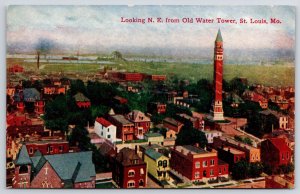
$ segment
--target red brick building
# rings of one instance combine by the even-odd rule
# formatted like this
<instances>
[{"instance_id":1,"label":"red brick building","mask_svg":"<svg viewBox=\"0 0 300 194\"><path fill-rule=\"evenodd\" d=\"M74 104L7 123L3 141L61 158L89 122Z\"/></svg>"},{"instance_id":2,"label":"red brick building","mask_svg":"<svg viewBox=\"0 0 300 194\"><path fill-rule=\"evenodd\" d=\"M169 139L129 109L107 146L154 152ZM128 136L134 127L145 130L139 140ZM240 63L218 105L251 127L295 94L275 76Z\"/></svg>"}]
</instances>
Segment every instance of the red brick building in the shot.
<instances>
[{"instance_id":1,"label":"red brick building","mask_svg":"<svg viewBox=\"0 0 300 194\"><path fill-rule=\"evenodd\" d=\"M78 93L74 96L74 98L78 107L81 108L89 108L91 105L91 103L89 99L81 93L80 92Z\"/></svg>"},{"instance_id":2,"label":"red brick building","mask_svg":"<svg viewBox=\"0 0 300 194\"><path fill-rule=\"evenodd\" d=\"M139 157L135 150L134 150L127 148L122 148L115 158L112 173L112 177L113 179L117 184L120 188L143 188L146 186L147 178L147 166L145 162Z\"/></svg>"},{"instance_id":3,"label":"red brick building","mask_svg":"<svg viewBox=\"0 0 300 194\"><path fill-rule=\"evenodd\" d=\"M30 141L25 143L26 147L29 155L31 158L38 149L43 155L50 155L57 154L68 153L69 151L69 145L68 141L62 140L43 140L41 141Z\"/></svg>"},{"instance_id":4,"label":"red brick building","mask_svg":"<svg viewBox=\"0 0 300 194\"><path fill-rule=\"evenodd\" d=\"M8 71L11 73L23 73L24 72L24 68L22 66L15 64L17 65L13 65L13 66L8 68Z\"/></svg>"},{"instance_id":5,"label":"red brick building","mask_svg":"<svg viewBox=\"0 0 300 194\"><path fill-rule=\"evenodd\" d=\"M149 103L147 107L148 112L152 113L163 114L167 111L166 110L167 105L163 103L157 102L151 102L153 103Z\"/></svg>"},{"instance_id":6,"label":"red brick building","mask_svg":"<svg viewBox=\"0 0 300 194\"><path fill-rule=\"evenodd\" d=\"M136 110L134 110L127 115L127 119L133 123L135 128L135 136L140 139L143 139L144 135L144 134L148 132L150 128L151 122L150 118L143 113L143 112Z\"/></svg>"},{"instance_id":7,"label":"red brick building","mask_svg":"<svg viewBox=\"0 0 300 194\"><path fill-rule=\"evenodd\" d=\"M34 112L39 115L42 114L44 114L45 110L45 101L43 100L38 100L34 102L34 108L35 106Z\"/></svg>"},{"instance_id":8,"label":"red brick building","mask_svg":"<svg viewBox=\"0 0 300 194\"><path fill-rule=\"evenodd\" d=\"M153 81L165 81L166 79L166 75L147 75L147 78Z\"/></svg>"},{"instance_id":9,"label":"red brick building","mask_svg":"<svg viewBox=\"0 0 300 194\"><path fill-rule=\"evenodd\" d=\"M263 163L267 164L273 168L274 170L278 168L281 165L286 165L290 163L291 162L291 158L292 152L288 145L287 144L284 138L269 138L262 142L261 143L261 158Z\"/></svg>"},{"instance_id":10,"label":"red brick building","mask_svg":"<svg viewBox=\"0 0 300 194\"><path fill-rule=\"evenodd\" d=\"M31 158L28 153L25 145L23 145L20 150L15 163L15 176L13 180L13 188L95 188L95 182L96 176L95 167L92 161L92 152L81 152L60 154L52 155L48 155L44 156L38 150Z\"/></svg>"},{"instance_id":11,"label":"red brick building","mask_svg":"<svg viewBox=\"0 0 300 194\"><path fill-rule=\"evenodd\" d=\"M218 153L218 157L225 162L229 164L230 168L231 166L232 168L233 164L237 163L237 162L242 160L246 160L246 157L245 152L239 150L229 146L226 147L222 146L217 149Z\"/></svg>"},{"instance_id":12,"label":"red brick building","mask_svg":"<svg viewBox=\"0 0 300 194\"><path fill-rule=\"evenodd\" d=\"M126 81L134 81L132 82L142 81L144 78L144 74L140 73L130 72L126 72L124 73L120 73L119 75L119 79Z\"/></svg>"},{"instance_id":13,"label":"red brick building","mask_svg":"<svg viewBox=\"0 0 300 194\"><path fill-rule=\"evenodd\" d=\"M201 181L205 182L209 180L214 180L220 177L228 178L228 164L218 159L218 154L216 150L209 151L196 147L189 145L183 146L175 146L171 151L171 157L170 162L171 168L189 179L193 181Z\"/></svg>"},{"instance_id":14,"label":"red brick building","mask_svg":"<svg viewBox=\"0 0 300 194\"><path fill-rule=\"evenodd\" d=\"M168 117L164 119L163 122L163 126L168 129L171 130L176 131L174 132L179 133L184 124L172 118Z\"/></svg>"},{"instance_id":15,"label":"red brick building","mask_svg":"<svg viewBox=\"0 0 300 194\"><path fill-rule=\"evenodd\" d=\"M122 115L108 115L107 120L111 122L111 123L117 127L117 130L116 137L121 139L124 141L134 140L136 138L135 135L135 128L133 123L128 120Z\"/></svg>"}]
</instances>

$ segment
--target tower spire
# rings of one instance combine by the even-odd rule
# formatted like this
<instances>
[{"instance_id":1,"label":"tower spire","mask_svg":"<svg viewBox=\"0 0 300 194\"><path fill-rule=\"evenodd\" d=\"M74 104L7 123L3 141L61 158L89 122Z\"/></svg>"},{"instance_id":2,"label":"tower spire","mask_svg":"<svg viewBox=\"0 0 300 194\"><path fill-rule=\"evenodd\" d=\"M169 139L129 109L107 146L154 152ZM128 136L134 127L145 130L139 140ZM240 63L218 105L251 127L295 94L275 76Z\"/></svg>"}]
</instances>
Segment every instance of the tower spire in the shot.
<instances>
[{"instance_id":1,"label":"tower spire","mask_svg":"<svg viewBox=\"0 0 300 194\"><path fill-rule=\"evenodd\" d=\"M223 42L223 41L220 28L219 28L215 42Z\"/></svg>"}]
</instances>

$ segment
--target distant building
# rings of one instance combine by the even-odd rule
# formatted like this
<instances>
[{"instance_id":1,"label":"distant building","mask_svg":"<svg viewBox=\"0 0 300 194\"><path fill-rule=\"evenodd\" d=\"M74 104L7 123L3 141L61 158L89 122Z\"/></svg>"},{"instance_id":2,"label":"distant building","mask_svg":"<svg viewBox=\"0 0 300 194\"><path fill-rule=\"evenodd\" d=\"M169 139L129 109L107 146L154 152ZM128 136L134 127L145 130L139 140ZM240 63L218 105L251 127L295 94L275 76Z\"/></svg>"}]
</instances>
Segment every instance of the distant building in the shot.
<instances>
[{"instance_id":1,"label":"distant building","mask_svg":"<svg viewBox=\"0 0 300 194\"><path fill-rule=\"evenodd\" d=\"M117 127L110 122L105 119L102 117L97 117L95 121L94 127L95 133L99 135L99 136L109 140L112 142L116 142L117 140L116 135L117 131Z\"/></svg>"},{"instance_id":2,"label":"distant building","mask_svg":"<svg viewBox=\"0 0 300 194\"><path fill-rule=\"evenodd\" d=\"M126 81L130 81L134 82L143 81L144 77L144 74L140 73L130 72L123 72L125 73L120 73L119 75L119 79Z\"/></svg>"},{"instance_id":3,"label":"distant building","mask_svg":"<svg viewBox=\"0 0 300 194\"><path fill-rule=\"evenodd\" d=\"M226 147L222 146L217 149L218 153L218 157L222 160L229 164L230 168L236 163L242 160L245 160L246 158L245 152L239 150L232 147Z\"/></svg>"},{"instance_id":4,"label":"distant building","mask_svg":"<svg viewBox=\"0 0 300 194\"><path fill-rule=\"evenodd\" d=\"M205 182L209 180L214 180L220 177L228 178L228 164L218 159L218 155L216 150L209 151L189 145L183 146L175 146L171 151L171 157L170 162L172 170L173 169L184 176L193 181L200 181Z\"/></svg>"},{"instance_id":5,"label":"distant building","mask_svg":"<svg viewBox=\"0 0 300 194\"><path fill-rule=\"evenodd\" d=\"M179 116L184 119L189 121L193 124L193 128L200 130L203 130L202 124L202 120L196 117L190 116L184 113L179 113L181 114L176 114Z\"/></svg>"},{"instance_id":6,"label":"distant building","mask_svg":"<svg viewBox=\"0 0 300 194\"><path fill-rule=\"evenodd\" d=\"M44 156L38 150L33 157L29 157L25 144L21 148L21 149L15 162L15 176L13 182L13 188L95 188L95 182L96 176L95 167L92 161L92 152L81 152L60 154L52 155L48 155Z\"/></svg>"},{"instance_id":7,"label":"distant building","mask_svg":"<svg viewBox=\"0 0 300 194\"><path fill-rule=\"evenodd\" d=\"M145 139L149 142L156 144L163 144L164 140L164 136L162 134L158 133L146 133L144 136Z\"/></svg>"},{"instance_id":8,"label":"distant building","mask_svg":"<svg viewBox=\"0 0 300 194\"><path fill-rule=\"evenodd\" d=\"M262 162L269 165L272 169L276 170L280 165L287 165L291 163L291 159L292 153L291 149L288 146L284 138L269 138L262 142L261 143L261 154Z\"/></svg>"},{"instance_id":9,"label":"distant building","mask_svg":"<svg viewBox=\"0 0 300 194\"><path fill-rule=\"evenodd\" d=\"M124 148L120 150L120 151L117 155L114 161L114 165L112 165L113 170L112 171L112 177L113 179L120 188L143 188L146 186L147 176L147 166L145 162L137 155L136 151L128 148Z\"/></svg>"},{"instance_id":10,"label":"distant building","mask_svg":"<svg viewBox=\"0 0 300 194\"><path fill-rule=\"evenodd\" d=\"M142 112L137 110L133 110L133 111L127 114L127 119L133 123L135 128L135 133L137 137L137 138L142 139L144 138L144 134L148 132L150 128L151 122L150 118L147 116Z\"/></svg>"},{"instance_id":11,"label":"distant building","mask_svg":"<svg viewBox=\"0 0 300 194\"><path fill-rule=\"evenodd\" d=\"M230 137L226 136L221 136L219 137L215 137L213 143L214 148L217 149L217 148L222 146L227 147L232 147L243 152L245 152L246 158L247 161L251 163L258 162L262 161L261 160L261 156L260 149L249 145L238 141Z\"/></svg>"},{"instance_id":12,"label":"distant building","mask_svg":"<svg viewBox=\"0 0 300 194\"><path fill-rule=\"evenodd\" d=\"M8 72L13 73L23 73L24 72L24 68L21 66L17 64L15 65L14 65L8 68Z\"/></svg>"},{"instance_id":13,"label":"distant building","mask_svg":"<svg viewBox=\"0 0 300 194\"><path fill-rule=\"evenodd\" d=\"M26 147L28 151L29 156L32 157L36 151L38 151L42 153L44 155L52 155L57 154L68 153L69 151L69 142L65 140L59 140L55 139L57 140L45 140L29 141L25 142Z\"/></svg>"},{"instance_id":14,"label":"distant building","mask_svg":"<svg viewBox=\"0 0 300 194\"><path fill-rule=\"evenodd\" d=\"M166 79L166 75L157 75L151 74L153 75L147 75L146 78L151 80L154 81L165 81Z\"/></svg>"},{"instance_id":15,"label":"distant building","mask_svg":"<svg viewBox=\"0 0 300 194\"><path fill-rule=\"evenodd\" d=\"M135 138L135 128L133 123L128 120L122 115L109 115L107 119L114 125L118 128L117 129L116 137L121 139L124 141L134 140Z\"/></svg>"},{"instance_id":16,"label":"distant building","mask_svg":"<svg viewBox=\"0 0 300 194\"><path fill-rule=\"evenodd\" d=\"M221 131L213 130L204 130L203 133L204 131L207 140L209 144L213 143L214 137L218 137L222 136L222 132Z\"/></svg>"},{"instance_id":17,"label":"distant building","mask_svg":"<svg viewBox=\"0 0 300 194\"><path fill-rule=\"evenodd\" d=\"M243 98L246 100L251 100L249 101L257 102L260 106L263 109L267 109L268 107L268 101L264 96L253 91L247 90L243 93Z\"/></svg>"},{"instance_id":18,"label":"distant building","mask_svg":"<svg viewBox=\"0 0 300 194\"><path fill-rule=\"evenodd\" d=\"M289 126L289 116L278 112L273 110L267 109L268 110L260 111L259 113L261 116L263 120L267 126L266 126L269 130L281 128L279 129L287 129ZM272 119L276 121L276 123L270 123Z\"/></svg>"},{"instance_id":19,"label":"distant building","mask_svg":"<svg viewBox=\"0 0 300 194\"><path fill-rule=\"evenodd\" d=\"M78 92L75 96L74 94L74 98L78 107L81 108L89 108L91 105L90 99L89 99L83 94L79 92L79 94Z\"/></svg>"},{"instance_id":20,"label":"distant building","mask_svg":"<svg viewBox=\"0 0 300 194\"><path fill-rule=\"evenodd\" d=\"M167 105L163 103L157 102L153 102L149 103L147 108L148 112L150 112L152 114L164 114L166 111L166 107Z\"/></svg>"},{"instance_id":21,"label":"distant building","mask_svg":"<svg viewBox=\"0 0 300 194\"><path fill-rule=\"evenodd\" d=\"M177 133L179 133L184 124L172 118L168 117L163 120L163 124L164 128L168 128L167 129L175 131Z\"/></svg>"},{"instance_id":22,"label":"distant building","mask_svg":"<svg viewBox=\"0 0 300 194\"><path fill-rule=\"evenodd\" d=\"M144 153L144 160L147 164L147 167L148 173L152 175L155 179L160 181L165 180L169 180L169 175L170 165L169 158L165 156L161 153L156 151L153 149L146 149Z\"/></svg>"}]
</instances>

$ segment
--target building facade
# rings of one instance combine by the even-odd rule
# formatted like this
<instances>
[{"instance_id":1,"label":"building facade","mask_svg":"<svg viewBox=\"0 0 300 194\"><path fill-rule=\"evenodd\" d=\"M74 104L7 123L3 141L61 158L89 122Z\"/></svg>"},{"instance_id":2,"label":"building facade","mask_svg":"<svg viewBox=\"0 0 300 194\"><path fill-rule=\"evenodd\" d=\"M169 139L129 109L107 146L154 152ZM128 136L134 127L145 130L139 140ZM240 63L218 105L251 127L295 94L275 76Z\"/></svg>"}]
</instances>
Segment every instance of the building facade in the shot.
<instances>
[{"instance_id":1,"label":"building facade","mask_svg":"<svg viewBox=\"0 0 300 194\"><path fill-rule=\"evenodd\" d=\"M94 127L95 133L99 135L101 137L107 139L112 142L116 142L117 140L116 135L117 131L117 127L110 122L105 119L102 117L97 117L95 121Z\"/></svg>"}]
</instances>

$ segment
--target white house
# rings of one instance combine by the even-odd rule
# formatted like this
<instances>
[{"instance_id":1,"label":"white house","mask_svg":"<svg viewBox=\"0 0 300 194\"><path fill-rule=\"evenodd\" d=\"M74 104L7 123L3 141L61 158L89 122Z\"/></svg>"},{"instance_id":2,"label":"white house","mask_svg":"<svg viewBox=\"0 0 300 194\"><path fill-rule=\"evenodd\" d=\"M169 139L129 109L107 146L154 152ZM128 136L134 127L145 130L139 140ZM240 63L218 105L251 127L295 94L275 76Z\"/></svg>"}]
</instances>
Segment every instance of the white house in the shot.
<instances>
[{"instance_id":1,"label":"white house","mask_svg":"<svg viewBox=\"0 0 300 194\"><path fill-rule=\"evenodd\" d=\"M99 135L101 137L107 139L112 142L114 142L118 141L116 137L116 126L112 124L108 121L102 117L97 117L95 121L94 127L95 133Z\"/></svg>"},{"instance_id":2,"label":"white house","mask_svg":"<svg viewBox=\"0 0 300 194\"><path fill-rule=\"evenodd\" d=\"M213 141L214 137L218 137L222 136L222 132L221 131L213 130L205 130L203 131L205 134L206 138L208 142L209 143L213 143Z\"/></svg>"}]
</instances>

